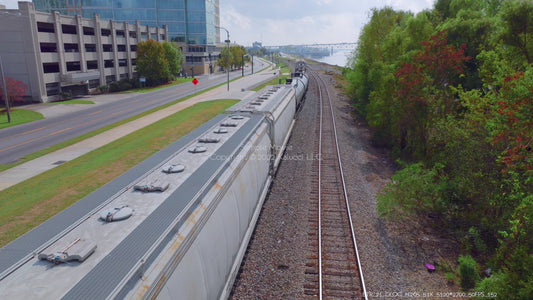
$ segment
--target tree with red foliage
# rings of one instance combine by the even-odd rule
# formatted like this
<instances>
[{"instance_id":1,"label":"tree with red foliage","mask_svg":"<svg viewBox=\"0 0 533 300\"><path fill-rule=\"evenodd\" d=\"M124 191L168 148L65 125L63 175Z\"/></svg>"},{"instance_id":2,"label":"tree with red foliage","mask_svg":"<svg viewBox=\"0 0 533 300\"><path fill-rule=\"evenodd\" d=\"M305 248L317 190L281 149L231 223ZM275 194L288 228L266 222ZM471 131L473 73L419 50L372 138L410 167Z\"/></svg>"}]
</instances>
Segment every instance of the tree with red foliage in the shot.
<instances>
[{"instance_id":1,"label":"tree with red foliage","mask_svg":"<svg viewBox=\"0 0 533 300\"><path fill-rule=\"evenodd\" d=\"M15 101L23 102L23 97L27 88L27 85L22 82L9 77L6 78L7 95L9 102L9 106L12 107ZM0 85L0 100L1 100L3 104L5 100L4 97L4 92L2 88L2 85Z\"/></svg>"},{"instance_id":2,"label":"tree with red foliage","mask_svg":"<svg viewBox=\"0 0 533 300\"><path fill-rule=\"evenodd\" d=\"M430 86L443 91L449 86L458 84L459 75L464 73L465 63L471 58L465 55L466 47L465 43L458 48L452 45L447 45L447 31L444 30L433 36L427 41L422 42L423 50L415 55L412 62L404 63L400 69L396 72L400 85L398 92L399 96L407 97L410 100L427 104L427 95L421 92L428 89L423 88Z\"/></svg>"},{"instance_id":3,"label":"tree with red foliage","mask_svg":"<svg viewBox=\"0 0 533 300\"><path fill-rule=\"evenodd\" d=\"M504 146L504 150L500 159L506 166L505 170L523 171L527 170L529 171L533 170L533 97L533 68L525 72L519 72L504 79L502 87L498 93L494 95L497 100L497 110L499 117L497 129L493 140L495 144Z\"/></svg>"},{"instance_id":4,"label":"tree with red foliage","mask_svg":"<svg viewBox=\"0 0 533 300\"><path fill-rule=\"evenodd\" d=\"M412 62L404 63L395 74L398 80L398 88L396 94L396 99L401 107L398 127L401 133L400 142L402 150L406 147L408 152L416 152L420 155L425 156L429 130L436 118L442 118L451 113L455 113L457 102L449 87L457 85L461 74L465 71L465 63L471 58L465 55L466 45L457 48L447 43L447 31L441 31L428 40L421 43L423 49L414 56Z\"/></svg>"}]
</instances>

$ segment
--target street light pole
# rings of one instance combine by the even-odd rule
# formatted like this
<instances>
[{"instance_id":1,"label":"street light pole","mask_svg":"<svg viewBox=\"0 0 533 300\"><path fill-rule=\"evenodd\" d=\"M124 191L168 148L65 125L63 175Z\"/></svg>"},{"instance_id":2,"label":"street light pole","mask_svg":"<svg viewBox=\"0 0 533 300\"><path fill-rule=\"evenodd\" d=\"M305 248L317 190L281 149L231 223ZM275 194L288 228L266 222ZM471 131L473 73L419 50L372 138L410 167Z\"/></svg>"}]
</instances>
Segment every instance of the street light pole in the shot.
<instances>
[{"instance_id":1,"label":"street light pole","mask_svg":"<svg viewBox=\"0 0 533 300\"><path fill-rule=\"evenodd\" d=\"M8 123L11 123L10 111L9 104L8 96L7 91L6 80L4 74L3 68L3 64L0 55L0 74L2 77L2 86L3 94L5 102L6 110L8 119Z\"/></svg>"},{"instance_id":2,"label":"street light pole","mask_svg":"<svg viewBox=\"0 0 533 300\"><path fill-rule=\"evenodd\" d=\"M223 27L215 26L217 28L225 30L227 34L227 40L225 41L227 44L228 62L227 71L226 69L227 75L227 89L229 92L229 71L230 53L230 46L229 31Z\"/></svg>"}]
</instances>

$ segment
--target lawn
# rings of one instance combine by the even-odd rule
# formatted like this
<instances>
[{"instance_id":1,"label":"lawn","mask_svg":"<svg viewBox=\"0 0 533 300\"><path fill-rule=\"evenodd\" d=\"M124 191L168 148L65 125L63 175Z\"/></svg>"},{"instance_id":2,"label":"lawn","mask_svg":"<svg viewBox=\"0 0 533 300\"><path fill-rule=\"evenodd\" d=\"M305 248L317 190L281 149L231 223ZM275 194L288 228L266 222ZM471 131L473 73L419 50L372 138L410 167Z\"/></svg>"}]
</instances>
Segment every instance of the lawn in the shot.
<instances>
[{"instance_id":1,"label":"lawn","mask_svg":"<svg viewBox=\"0 0 533 300\"><path fill-rule=\"evenodd\" d=\"M4 110L0 115L0 129L9 127L26 123L45 118L42 114L30 110L20 109L13 109L10 111L11 123L8 123L7 114Z\"/></svg>"},{"instance_id":2,"label":"lawn","mask_svg":"<svg viewBox=\"0 0 533 300\"><path fill-rule=\"evenodd\" d=\"M238 100L215 100L217 101L202 102L181 111L98 149L30 179L0 192L0 248L8 243L46 220L141 162L153 154L162 149L236 103Z\"/></svg>"}]
</instances>

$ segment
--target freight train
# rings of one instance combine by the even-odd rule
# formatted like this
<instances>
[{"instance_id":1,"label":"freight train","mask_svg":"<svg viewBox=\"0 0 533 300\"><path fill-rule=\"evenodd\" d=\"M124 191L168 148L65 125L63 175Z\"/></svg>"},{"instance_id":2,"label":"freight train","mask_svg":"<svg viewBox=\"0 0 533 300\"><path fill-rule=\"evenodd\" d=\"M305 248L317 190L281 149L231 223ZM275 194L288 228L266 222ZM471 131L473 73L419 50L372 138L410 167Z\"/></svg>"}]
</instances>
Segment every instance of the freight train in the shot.
<instances>
[{"instance_id":1,"label":"freight train","mask_svg":"<svg viewBox=\"0 0 533 300\"><path fill-rule=\"evenodd\" d=\"M229 295L264 200L291 133L298 107L302 104L309 80L305 73L297 71L298 75L284 85L268 86L249 98L242 101L140 164L11 243L0 250L0 298L5 299L215 299L225 299Z\"/></svg>"}]
</instances>

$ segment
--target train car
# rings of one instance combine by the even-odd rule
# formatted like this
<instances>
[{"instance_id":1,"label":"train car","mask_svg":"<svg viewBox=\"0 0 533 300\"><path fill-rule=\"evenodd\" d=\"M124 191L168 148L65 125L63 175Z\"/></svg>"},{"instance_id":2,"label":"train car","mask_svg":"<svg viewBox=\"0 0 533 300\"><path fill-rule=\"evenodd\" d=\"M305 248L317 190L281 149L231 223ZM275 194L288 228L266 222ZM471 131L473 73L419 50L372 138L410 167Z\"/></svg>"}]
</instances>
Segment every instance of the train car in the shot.
<instances>
[{"instance_id":1,"label":"train car","mask_svg":"<svg viewBox=\"0 0 533 300\"><path fill-rule=\"evenodd\" d=\"M293 126L298 92L293 86L281 85L268 87L213 119L98 190L89 195L0 250L0 298L73 299L225 299L229 294L263 203Z\"/></svg>"},{"instance_id":2,"label":"train car","mask_svg":"<svg viewBox=\"0 0 533 300\"><path fill-rule=\"evenodd\" d=\"M301 60L300 60L295 63L295 73L305 73L307 70L307 66L305 61Z\"/></svg>"}]
</instances>

